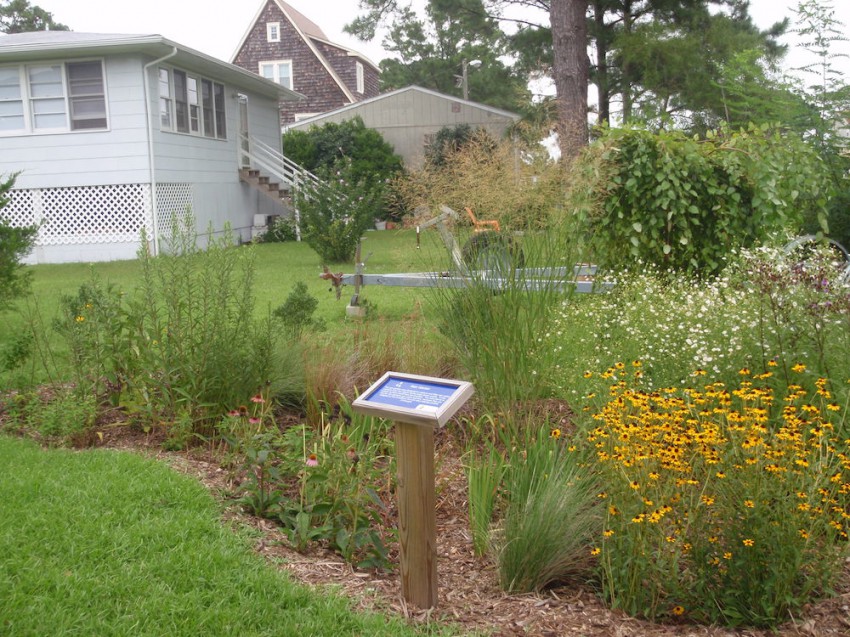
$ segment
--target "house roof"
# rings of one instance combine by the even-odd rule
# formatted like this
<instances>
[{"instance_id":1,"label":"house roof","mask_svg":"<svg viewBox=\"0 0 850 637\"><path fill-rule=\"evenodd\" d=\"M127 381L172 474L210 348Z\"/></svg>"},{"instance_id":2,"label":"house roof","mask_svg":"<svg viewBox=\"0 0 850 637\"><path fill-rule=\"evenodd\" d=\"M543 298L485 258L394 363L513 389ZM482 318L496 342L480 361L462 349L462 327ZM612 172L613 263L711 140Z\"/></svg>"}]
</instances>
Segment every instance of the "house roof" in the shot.
<instances>
[{"instance_id":1,"label":"house roof","mask_svg":"<svg viewBox=\"0 0 850 637\"><path fill-rule=\"evenodd\" d=\"M369 104L388 99L410 92L417 92L444 99L448 101L467 105L492 114L517 121L521 119L520 115L480 103L467 100L422 87L413 85L391 91L330 111L308 118L302 119L295 123L287 125L286 129L297 129L308 128L312 125L317 124L325 118L349 111L357 109Z\"/></svg>"},{"instance_id":2,"label":"house roof","mask_svg":"<svg viewBox=\"0 0 850 637\"><path fill-rule=\"evenodd\" d=\"M302 95L239 67L177 43L157 34L104 34L67 31L39 31L0 36L0 63L17 62L63 58L69 55L81 56L138 53L157 59L168 56L168 63L183 67L187 70L198 72L259 94L284 100L296 100L303 99Z\"/></svg>"},{"instance_id":3,"label":"house roof","mask_svg":"<svg viewBox=\"0 0 850 637\"><path fill-rule=\"evenodd\" d=\"M358 58L379 71L379 67L375 63L362 54L349 48L330 41L320 27L283 0L273 0L279 9L294 27L322 65L349 101L353 102L357 101L351 90L340 77L328 60L316 46L316 42L321 42L335 47L346 52L350 56ZM239 42L230 60L235 60L261 15L269 0L263 0L257 12Z\"/></svg>"}]
</instances>

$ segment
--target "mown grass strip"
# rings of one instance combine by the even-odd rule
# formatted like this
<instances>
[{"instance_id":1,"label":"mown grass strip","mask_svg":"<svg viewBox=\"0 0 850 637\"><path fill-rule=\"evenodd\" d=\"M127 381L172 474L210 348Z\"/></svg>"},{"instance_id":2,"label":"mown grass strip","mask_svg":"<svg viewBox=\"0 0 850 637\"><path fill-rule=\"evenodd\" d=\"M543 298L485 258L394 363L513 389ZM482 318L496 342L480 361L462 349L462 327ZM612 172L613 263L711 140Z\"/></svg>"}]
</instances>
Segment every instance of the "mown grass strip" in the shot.
<instances>
[{"instance_id":1,"label":"mown grass strip","mask_svg":"<svg viewBox=\"0 0 850 637\"><path fill-rule=\"evenodd\" d=\"M78 452L60 449L44 450L29 441L0 436L0 599L0 635L167 635L171 636L256 635L409 635L422 634L400 622L377 615L353 613L344 598L325 595L296 584L251 552L247 538L222 526L217 505L201 485L157 462L127 453L102 450Z\"/></svg>"}]
</instances>

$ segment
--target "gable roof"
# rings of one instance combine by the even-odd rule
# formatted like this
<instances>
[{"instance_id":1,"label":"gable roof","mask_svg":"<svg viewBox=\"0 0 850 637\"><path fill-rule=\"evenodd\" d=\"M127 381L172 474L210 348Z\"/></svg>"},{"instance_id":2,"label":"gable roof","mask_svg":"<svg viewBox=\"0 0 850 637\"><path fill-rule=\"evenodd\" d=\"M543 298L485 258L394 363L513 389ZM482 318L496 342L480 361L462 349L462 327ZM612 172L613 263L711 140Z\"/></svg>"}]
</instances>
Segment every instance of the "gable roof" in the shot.
<instances>
[{"instance_id":1,"label":"gable roof","mask_svg":"<svg viewBox=\"0 0 850 637\"><path fill-rule=\"evenodd\" d=\"M361 108L369 104L388 99L410 92L417 92L443 99L447 101L466 105L488 113L516 121L522 119L520 115L480 103L441 93L437 91L413 85L386 92L376 96L323 113L307 118L286 126L287 129L296 129L308 128L312 125L316 124L325 118Z\"/></svg>"},{"instance_id":2,"label":"gable roof","mask_svg":"<svg viewBox=\"0 0 850 637\"><path fill-rule=\"evenodd\" d=\"M349 101L356 103L357 99L327 59L316 46L315 42L321 42L330 45L347 52L349 56L357 57L377 70L379 70L378 66L365 56L345 46L329 41L321 28L287 3L282 0L272 0L295 29ZM234 61L256 25L263 11L269 0L262 0L262 3L237 46L230 60Z\"/></svg>"},{"instance_id":3,"label":"gable roof","mask_svg":"<svg viewBox=\"0 0 850 637\"><path fill-rule=\"evenodd\" d=\"M0 36L0 63L55 59L71 53L81 56L138 53L148 55L155 59L174 53L167 62L266 96L288 101L304 99L304 96L251 72L165 38L157 34L104 34L67 31L40 31Z\"/></svg>"}]
</instances>

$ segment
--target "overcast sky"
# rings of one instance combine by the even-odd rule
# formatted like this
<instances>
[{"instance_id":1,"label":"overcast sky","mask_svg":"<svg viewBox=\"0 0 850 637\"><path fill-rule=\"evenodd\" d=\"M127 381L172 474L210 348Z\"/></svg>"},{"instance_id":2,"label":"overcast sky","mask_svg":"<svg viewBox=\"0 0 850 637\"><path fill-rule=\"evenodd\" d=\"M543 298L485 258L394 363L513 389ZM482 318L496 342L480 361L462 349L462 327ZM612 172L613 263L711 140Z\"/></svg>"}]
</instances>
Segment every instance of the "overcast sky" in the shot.
<instances>
[{"instance_id":1,"label":"overcast sky","mask_svg":"<svg viewBox=\"0 0 850 637\"><path fill-rule=\"evenodd\" d=\"M31 4L39 6L53 14L54 19L79 32L150 34L155 33L223 60L230 61L238 44L265 0L31 0ZM361 42L342 32L343 26L357 15L358 0L288 0L289 4L319 25L331 40L360 52L377 63L385 56L379 42ZM791 7L797 6L797 0L751 0L751 14L762 29L786 16L793 17ZM846 32L850 33L850 0L832 0L836 18L843 22ZM806 62L795 52L789 59L791 66L799 66ZM835 46L838 52L850 54L850 43L844 42ZM850 59L844 58L840 64L850 75ZM793 38L789 37L787 42L793 45Z\"/></svg>"}]
</instances>

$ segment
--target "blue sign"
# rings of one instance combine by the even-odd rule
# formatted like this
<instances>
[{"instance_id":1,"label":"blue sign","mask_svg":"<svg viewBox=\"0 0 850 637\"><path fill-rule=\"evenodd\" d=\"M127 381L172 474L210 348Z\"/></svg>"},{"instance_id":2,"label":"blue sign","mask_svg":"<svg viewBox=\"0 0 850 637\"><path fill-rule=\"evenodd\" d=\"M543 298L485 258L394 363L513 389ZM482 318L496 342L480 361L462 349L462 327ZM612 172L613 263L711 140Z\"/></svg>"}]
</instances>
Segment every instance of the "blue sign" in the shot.
<instances>
[{"instance_id":1,"label":"blue sign","mask_svg":"<svg viewBox=\"0 0 850 637\"><path fill-rule=\"evenodd\" d=\"M467 381L455 380L393 372L387 372L351 404L352 408L355 412L394 420L411 424L442 427L474 393L474 387Z\"/></svg>"},{"instance_id":2,"label":"blue sign","mask_svg":"<svg viewBox=\"0 0 850 637\"><path fill-rule=\"evenodd\" d=\"M451 398L458 389L458 385L450 385L402 379L395 377L389 377L364 399L370 402L408 409L413 409L426 412L435 413Z\"/></svg>"}]
</instances>

